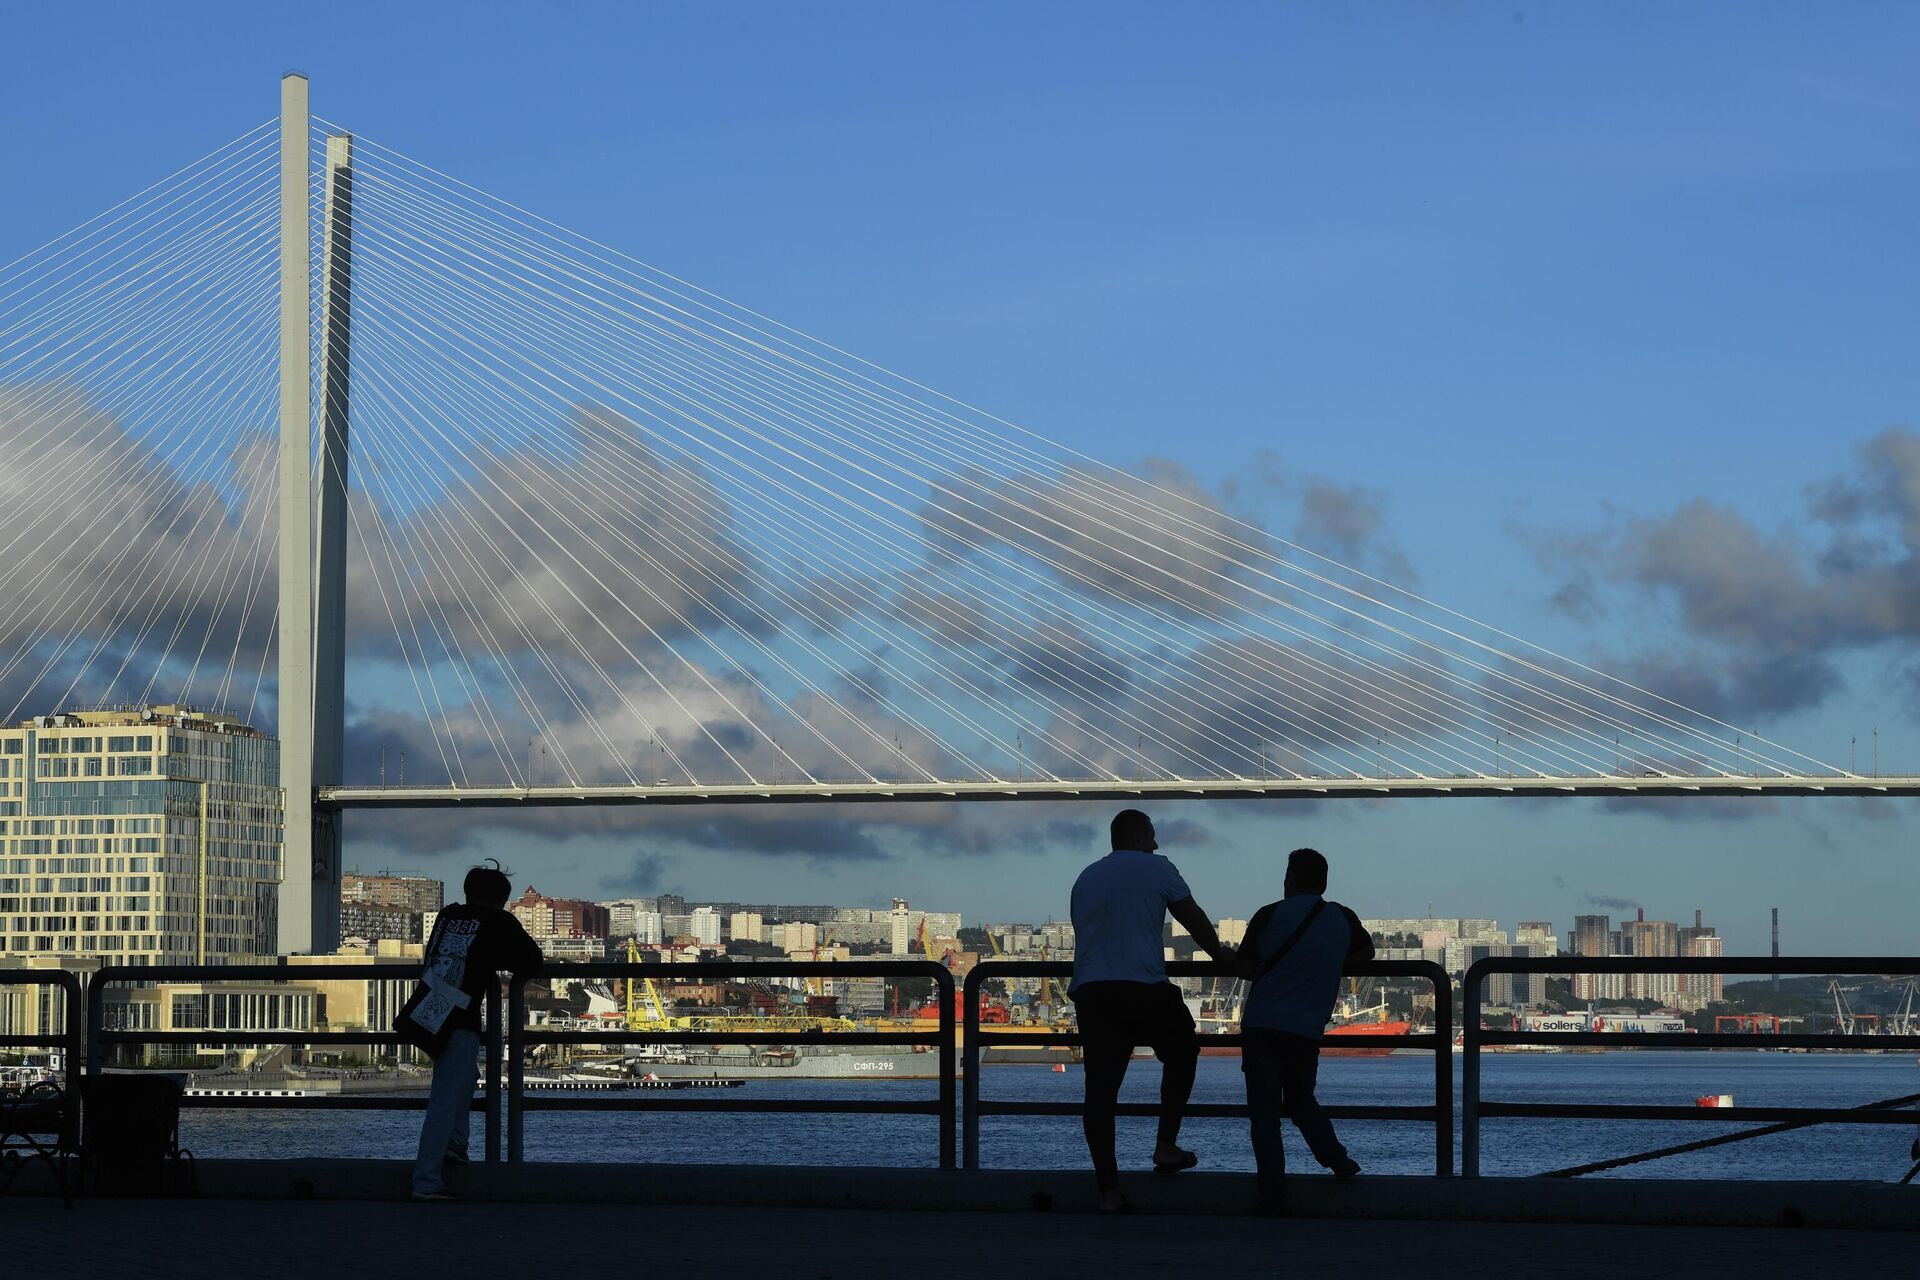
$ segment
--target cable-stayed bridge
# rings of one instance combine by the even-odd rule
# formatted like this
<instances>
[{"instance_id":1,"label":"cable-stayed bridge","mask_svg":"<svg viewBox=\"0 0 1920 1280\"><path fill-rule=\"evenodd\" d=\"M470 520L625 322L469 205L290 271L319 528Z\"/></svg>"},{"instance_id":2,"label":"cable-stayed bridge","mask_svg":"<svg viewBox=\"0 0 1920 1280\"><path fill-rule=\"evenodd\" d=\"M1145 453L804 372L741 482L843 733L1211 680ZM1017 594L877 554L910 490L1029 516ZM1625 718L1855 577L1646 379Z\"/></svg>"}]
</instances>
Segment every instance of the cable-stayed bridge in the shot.
<instances>
[{"instance_id":1,"label":"cable-stayed bridge","mask_svg":"<svg viewBox=\"0 0 1920 1280\"><path fill-rule=\"evenodd\" d=\"M0 270L0 704L12 718L90 704L184 702L279 726L287 810L286 950L305 950L331 934L339 809L383 806L1225 796L1909 794L1920 782L1837 768L1426 599L1389 573L1336 561L1237 517L1175 464L1121 470L856 358L309 112L305 79L287 78L280 114Z\"/></svg>"}]
</instances>

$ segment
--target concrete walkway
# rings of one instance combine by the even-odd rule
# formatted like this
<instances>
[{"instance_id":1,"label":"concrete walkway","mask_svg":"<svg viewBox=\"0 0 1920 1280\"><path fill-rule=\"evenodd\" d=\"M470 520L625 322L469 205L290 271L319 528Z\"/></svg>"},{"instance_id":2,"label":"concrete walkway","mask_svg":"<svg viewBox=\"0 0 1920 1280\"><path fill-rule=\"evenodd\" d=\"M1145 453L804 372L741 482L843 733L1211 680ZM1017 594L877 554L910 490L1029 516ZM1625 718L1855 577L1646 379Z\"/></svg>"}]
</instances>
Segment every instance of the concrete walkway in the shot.
<instances>
[{"instance_id":1,"label":"concrete walkway","mask_svg":"<svg viewBox=\"0 0 1920 1280\"><path fill-rule=\"evenodd\" d=\"M1366 1222L1425 1222L1818 1229L1907 1231L1920 1247L1920 1187L1864 1182L1744 1182L1636 1179L1484 1179L1366 1176L1344 1184L1317 1173L1292 1178L1288 1205L1296 1219L1345 1220L1348 1229L1364 1233ZM461 1198L477 1202L565 1205L590 1218L601 1206L676 1205L730 1209L745 1214L774 1209L982 1213L1061 1219L1091 1212L1094 1206L1093 1179L1084 1171L1008 1170L952 1171L886 1168L551 1163L481 1164L449 1170L449 1184ZM410 1166L397 1160L201 1161L197 1167L196 1192L206 1200L400 1201L408 1191ZM1122 1181L1142 1218L1236 1215L1256 1199L1253 1178L1246 1174L1197 1172L1170 1179L1126 1173ZM21 1176L19 1191L50 1190L42 1168L31 1165Z\"/></svg>"},{"instance_id":2,"label":"concrete walkway","mask_svg":"<svg viewBox=\"0 0 1920 1280\"><path fill-rule=\"evenodd\" d=\"M0 1243L21 1275L137 1275L146 1280L233 1275L305 1277L483 1275L511 1278L585 1274L777 1275L786 1280L864 1280L887 1275L1134 1276L1341 1276L1500 1277L1739 1276L1741 1280L1826 1275L1859 1279L1915 1275L1914 1234L1867 1231L1398 1221L1269 1220L1207 1216L1104 1218L1081 1214L969 1214L905 1210L754 1208L690 1205L227 1200L82 1201L71 1211L42 1196L0 1198Z\"/></svg>"}]
</instances>

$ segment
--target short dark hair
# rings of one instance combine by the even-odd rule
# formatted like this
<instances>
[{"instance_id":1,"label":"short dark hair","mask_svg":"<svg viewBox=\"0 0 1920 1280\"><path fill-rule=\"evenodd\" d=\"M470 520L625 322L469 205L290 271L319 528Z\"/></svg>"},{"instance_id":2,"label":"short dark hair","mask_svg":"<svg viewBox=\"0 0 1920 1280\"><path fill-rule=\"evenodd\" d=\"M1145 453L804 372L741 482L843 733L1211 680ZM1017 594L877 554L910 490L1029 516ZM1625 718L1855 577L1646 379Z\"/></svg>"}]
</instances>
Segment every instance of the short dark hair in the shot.
<instances>
[{"instance_id":1,"label":"short dark hair","mask_svg":"<svg viewBox=\"0 0 1920 1280\"><path fill-rule=\"evenodd\" d=\"M476 865L469 870L464 879L463 891L467 901L487 905L504 905L511 893L511 881L495 860L488 860L492 865Z\"/></svg>"},{"instance_id":2,"label":"short dark hair","mask_svg":"<svg viewBox=\"0 0 1920 1280\"><path fill-rule=\"evenodd\" d=\"M1303 847L1293 850L1289 855L1285 880L1289 891L1324 894L1328 883L1328 864L1326 858L1315 849Z\"/></svg>"},{"instance_id":3,"label":"short dark hair","mask_svg":"<svg viewBox=\"0 0 1920 1280\"><path fill-rule=\"evenodd\" d=\"M1112 821L1110 828L1112 846L1117 849L1131 849L1139 847L1138 838L1152 829L1151 818L1145 812L1135 809L1126 809L1117 814Z\"/></svg>"}]
</instances>

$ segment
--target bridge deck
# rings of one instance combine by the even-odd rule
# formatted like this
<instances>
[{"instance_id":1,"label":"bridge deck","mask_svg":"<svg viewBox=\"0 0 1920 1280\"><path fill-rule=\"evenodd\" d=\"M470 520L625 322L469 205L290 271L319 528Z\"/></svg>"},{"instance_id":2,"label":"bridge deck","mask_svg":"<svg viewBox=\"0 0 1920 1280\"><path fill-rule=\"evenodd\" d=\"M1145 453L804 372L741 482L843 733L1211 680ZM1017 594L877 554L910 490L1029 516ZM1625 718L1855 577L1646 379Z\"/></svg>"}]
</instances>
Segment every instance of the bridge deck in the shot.
<instances>
[{"instance_id":1,"label":"bridge deck","mask_svg":"<svg viewBox=\"0 0 1920 1280\"><path fill-rule=\"evenodd\" d=\"M929 801L1250 798L1295 798L1300 799L1467 796L1730 797L1769 795L1878 797L1920 794L1920 775L1874 776L1839 774L1681 777L1651 774L1644 776L1483 777L1420 776L1102 780L921 781L619 785L454 786L450 785L342 786L319 788L316 802L336 808L563 806L610 804L663 804Z\"/></svg>"}]
</instances>

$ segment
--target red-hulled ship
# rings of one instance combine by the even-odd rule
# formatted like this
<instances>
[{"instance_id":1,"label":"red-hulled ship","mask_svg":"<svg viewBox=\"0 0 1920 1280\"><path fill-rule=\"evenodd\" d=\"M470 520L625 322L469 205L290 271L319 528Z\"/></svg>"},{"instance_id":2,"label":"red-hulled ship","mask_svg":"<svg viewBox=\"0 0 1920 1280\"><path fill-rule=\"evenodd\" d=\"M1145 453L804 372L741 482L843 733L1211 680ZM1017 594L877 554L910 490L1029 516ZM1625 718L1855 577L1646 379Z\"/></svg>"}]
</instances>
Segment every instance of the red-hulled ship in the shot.
<instances>
[{"instance_id":1,"label":"red-hulled ship","mask_svg":"<svg viewBox=\"0 0 1920 1280\"><path fill-rule=\"evenodd\" d=\"M1370 1022L1351 1021L1330 1027L1325 1031L1321 1049L1321 1057L1382 1057L1390 1055L1396 1046L1389 1043L1340 1043L1342 1037L1365 1035L1406 1037L1412 1030L1411 1024L1404 1021L1386 1020L1382 1006L1382 1020Z\"/></svg>"},{"instance_id":2,"label":"red-hulled ship","mask_svg":"<svg viewBox=\"0 0 1920 1280\"><path fill-rule=\"evenodd\" d=\"M1322 1057L1382 1057L1390 1055L1397 1046L1389 1043L1340 1043L1342 1038L1352 1036L1408 1036L1413 1028L1409 1021L1389 1020L1385 1003L1361 1009L1351 993L1334 1012L1331 1025L1325 1029L1321 1052ZM1203 1033L1237 1034L1240 1029L1241 1002L1229 1002L1216 997L1207 1002L1196 1015L1196 1022ZM1201 1056L1240 1057L1238 1046L1202 1045ZM1377 1015L1377 1020L1363 1021L1369 1015Z\"/></svg>"}]
</instances>

